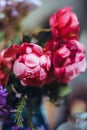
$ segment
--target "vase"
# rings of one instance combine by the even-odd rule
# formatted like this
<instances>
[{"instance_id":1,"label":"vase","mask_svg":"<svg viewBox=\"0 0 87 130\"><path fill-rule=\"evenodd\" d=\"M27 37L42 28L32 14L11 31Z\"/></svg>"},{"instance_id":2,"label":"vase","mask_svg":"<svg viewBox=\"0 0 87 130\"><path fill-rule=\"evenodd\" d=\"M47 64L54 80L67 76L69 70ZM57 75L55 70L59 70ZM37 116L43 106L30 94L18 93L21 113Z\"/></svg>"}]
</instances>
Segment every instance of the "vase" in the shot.
<instances>
[{"instance_id":1,"label":"vase","mask_svg":"<svg viewBox=\"0 0 87 130\"><path fill-rule=\"evenodd\" d=\"M54 130L57 128L55 127L59 127L57 126L61 124L66 120L66 111L65 106L62 98L61 100L57 99L59 100L57 101L61 103L59 105L55 105L57 104L51 102L49 98L50 97L45 96L44 98L43 96L41 107L41 112L44 119L45 123L48 127L48 129L46 130Z\"/></svg>"},{"instance_id":2,"label":"vase","mask_svg":"<svg viewBox=\"0 0 87 130\"><path fill-rule=\"evenodd\" d=\"M74 114L72 116L72 120L69 122L63 124L56 130L87 130L87 114L85 111L84 113L80 113Z\"/></svg>"}]
</instances>

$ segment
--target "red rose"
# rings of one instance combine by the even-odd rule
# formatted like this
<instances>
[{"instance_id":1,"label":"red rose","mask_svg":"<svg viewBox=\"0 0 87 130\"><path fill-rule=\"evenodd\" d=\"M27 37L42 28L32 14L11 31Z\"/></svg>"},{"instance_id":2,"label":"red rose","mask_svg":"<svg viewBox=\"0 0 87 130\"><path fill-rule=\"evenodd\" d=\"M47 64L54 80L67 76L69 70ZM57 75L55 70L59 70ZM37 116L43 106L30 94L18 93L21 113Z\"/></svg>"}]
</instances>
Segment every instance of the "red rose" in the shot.
<instances>
[{"instance_id":1,"label":"red rose","mask_svg":"<svg viewBox=\"0 0 87 130\"><path fill-rule=\"evenodd\" d=\"M70 40L75 39L79 38L78 37L79 29L79 24L78 20L76 16L72 11L71 13L72 8L71 7L68 7L61 9L52 15L50 18L49 24L50 24L53 36L59 38L61 41L61 39L65 40L69 39L67 40L72 39Z\"/></svg>"},{"instance_id":2,"label":"red rose","mask_svg":"<svg viewBox=\"0 0 87 130\"><path fill-rule=\"evenodd\" d=\"M22 84L22 85L26 86L30 85L28 86L41 86L45 84L47 79L47 75L51 66L51 62L50 57L49 55L43 52L42 48L38 45L31 43L23 43L21 46L21 47L17 55L17 60L14 62L13 69L14 74L19 78Z\"/></svg>"},{"instance_id":3,"label":"red rose","mask_svg":"<svg viewBox=\"0 0 87 130\"><path fill-rule=\"evenodd\" d=\"M80 72L84 72L87 66L86 60L85 57L84 46L82 44L75 40L71 40L70 42L66 44L62 44L62 46L56 50L53 56L53 62L54 70L54 74L58 81L67 83L77 76Z\"/></svg>"}]
</instances>

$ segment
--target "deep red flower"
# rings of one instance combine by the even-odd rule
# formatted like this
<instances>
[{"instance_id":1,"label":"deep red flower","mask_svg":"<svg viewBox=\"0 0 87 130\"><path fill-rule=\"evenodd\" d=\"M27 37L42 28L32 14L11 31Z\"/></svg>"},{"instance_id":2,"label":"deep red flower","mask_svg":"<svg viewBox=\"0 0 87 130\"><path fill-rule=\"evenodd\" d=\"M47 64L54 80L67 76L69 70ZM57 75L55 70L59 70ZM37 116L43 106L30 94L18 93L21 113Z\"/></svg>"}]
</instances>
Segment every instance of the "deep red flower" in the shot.
<instances>
[{"instance_id":1,"label":"deep red flower","mask_svg":"<svg viewBox=\"0 0 87 130\"><path fill-rule=\"evenodd\" d=\"M10 70L12 66L10 61L8 60L10 59L5 59L3 55L4 55L4 51L3 50L0 54L0 85L5 85L7 82L9 76L9 72L8 74L7 69Z\"/></svg>"},{"instance_id":2,"label":"deep red flower","mask_svg":"<svg viewBox=\"0 0 87 130\"><path fill-rule=\"evenodd\" d=\"M18 53L17 54L17 58L15 62L14 61L13 70L14 74L19 78L22 84L22 85L27 86L39 86L37 87L44 85L46 82L49 70L50 70L51 64L50 55L46 53L44 53L44 52L40 46L32 43L24 43L20 46L22 47L20 48Z\"/></svg>"},{"instance_id":3,"label":"deep red flower","mask_svg":"<svg viewBox=\"0 0 87 130\"><path fill-rule=\"evenodd\" d=\"M79 28L79 24L78 20L76 16L72 11L71 13L72 9L71 7L67 7L59 10L50 17L49 24L50 24L53 36L58 38L59 39L65 40L69 39L67 40L72 39L78 39Z\"/></svg>"},{"instance_id":4,"label":"deep red flower","mask_svg":"<svg viewBox=\"0 0 87 130\"><path fill-rule=\"evenodd\" d=\"M5 85L7 83L9 75L7 72L0 69L0 85Z\"/></svg>"},{"instance_id":5,"label":"deep red flower","mask_svg":"<svg viewBox=\"0 0 87 130\"><path fill-rule=\"evenodd\" d=\"M17 45L13 45L9 47L4 50L3 49L0 53L0 83L1 85L5 85L6 84L9 77L9 75L11 71L13 63L13 62L15 59L16 53L19 47Z\"/></svg>"},{"instance_id":6,"label":"deep red flower","mask_svg":"<svg viewBox=\"0 0 87 130\"><path fill-rule=\"evenodd\" d=\"M9 58L13 60L16 58L16 52L17 54L20 48L20 46L15 44L14 44L10 46L4 50L4 58Z\"/></svg>"}]
</instances>

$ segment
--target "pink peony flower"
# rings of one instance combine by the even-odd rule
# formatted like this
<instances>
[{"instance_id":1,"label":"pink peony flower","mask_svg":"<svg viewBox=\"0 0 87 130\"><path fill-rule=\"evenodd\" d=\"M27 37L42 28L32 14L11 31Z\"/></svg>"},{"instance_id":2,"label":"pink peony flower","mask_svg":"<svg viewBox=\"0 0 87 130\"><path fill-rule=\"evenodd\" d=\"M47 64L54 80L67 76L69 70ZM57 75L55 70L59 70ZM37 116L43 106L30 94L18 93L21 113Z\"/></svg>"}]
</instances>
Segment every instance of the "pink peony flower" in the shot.
<instances>
[{"instance_id":1,"label":"pink peony flower","mask_svg":"<svg viewBox=\"0 0 87 130\"><path fill-rule=\"evenodd\" d=\"M57 79L59 82L63 82L67 83L77 76L78 74L79 76L80 72L84 72L87 66L85 55L84 46L82 44L75 40L72 40L70 41L66 44L62 44L62 46L58 48L55 52L53 56L53 62L54 70L54 74Z\"/></svg>"},{"instance_id":2,"label":"pink peony flower","mask_svg":"<svg viewBox=\"0 0 87 130\"><path fill-rule=\"evenodd\" d=\"M18 53L17 54L17 58L15 62L14 61L13 70L14 74L19 78L22 84L22 85L27 86L41 86L45 84L46 82L48 73L51 66L51 64L50 55L49 55L43 51L41 47L38 45L31 43L23 43L20 48Z\"/></svg>"},{"instance_id":3,"label":"pink peony flower","mask_svg":"<svg viewBox=\"0 0 87 130\"><path fill-rule=\"evenodd\" d=\"M79 24L78 20L76 16L72 11L71 13L72 8L71 7L67 7L59 10L50 17L50 19L49 24L50 24L53 36L56 37L61 40L61 39L65 40L69 39L67 40L72 39L70 40L74 39L78 39L79 28Z\"/></svg>"}]
</instances>

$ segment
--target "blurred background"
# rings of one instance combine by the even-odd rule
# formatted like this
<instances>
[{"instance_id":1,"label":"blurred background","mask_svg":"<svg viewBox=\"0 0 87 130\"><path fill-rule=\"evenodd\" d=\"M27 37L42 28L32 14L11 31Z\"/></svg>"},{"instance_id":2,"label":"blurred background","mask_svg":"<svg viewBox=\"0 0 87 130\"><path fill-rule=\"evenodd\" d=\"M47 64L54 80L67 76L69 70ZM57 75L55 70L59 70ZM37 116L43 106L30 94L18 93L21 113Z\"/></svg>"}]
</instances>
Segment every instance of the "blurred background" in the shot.
<instances>
[{"instance_id":1,"label":"blurred background","mask_svg":"<svg viewBox=\"0 0 87 130\"><path fill-rule=\"evenodd\" d=\"M28 12L30 13L27 13L23 14L23 18L21 15L21 18L17 19L20 21L16 21L20 26L21 30L19 33L19 35L25 33L31 34L36 32L37 28L41 27L42 28L47 27L50 15L59 9L63 7L70 6L72 7L78 18L80 23L80 28L81 28L80 32L79 41L83 43L85 45L86 49L86 55L87 53L87 0L44 0L40 1L36 0L32 0L38 5L38 7L37 9L34 5L32 8L29 8L33 10ZM69 113L86 112L87 112L87 71L83 73L75 79L68 85L70 85L72 89L72 93L68 95L68 99L66 105L62 105L58 107L57 108L54 104L50 103L48 98L47 97L43 98L43 100L41 110L46 122L49 126L50 130L54 130L59 126L57 125L61 125L62 123L70 120ZM3 19L2 15L0 13L0 29L2 33L4 29L7 33L3 40L1 39L0 45L0 49L2 49L6 44L9 39L12 39L14 35L14 31L12 29L11 31L10 21L9 21L7 26L7 24L2 24ZM22 14L26 10L27 6L24 7L26 8L22 8ZM7 18L4 18L6 21L3 22L7 22L8 20L5 19ZM1 3L2 0L0 0L0 5ZM14 24L15 23L12 23L12 27ZM17 29L16 31L18 32ZM69 109L66 109L67 108Z\"/></svg>"}]
</instances>

